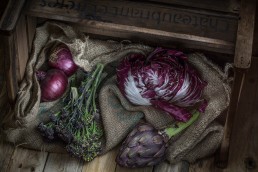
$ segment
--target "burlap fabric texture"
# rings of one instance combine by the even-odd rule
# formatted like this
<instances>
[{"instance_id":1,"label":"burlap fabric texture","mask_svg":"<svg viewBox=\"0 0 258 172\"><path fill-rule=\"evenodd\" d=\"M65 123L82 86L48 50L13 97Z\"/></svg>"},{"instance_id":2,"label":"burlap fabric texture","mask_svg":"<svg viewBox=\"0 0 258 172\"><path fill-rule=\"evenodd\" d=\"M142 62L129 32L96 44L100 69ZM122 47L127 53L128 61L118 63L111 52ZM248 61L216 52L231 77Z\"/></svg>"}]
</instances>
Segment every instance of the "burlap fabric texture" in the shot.
<instances>
[{"instance_id":1,"label":"burlap fabric texture","mask_svg":"<svg viewBox=\"0 0 258 172\"><path fill-rule=\"evenodd\" d=\"M63 105L58 101L47 103L40 103L40 87L34 72L43 67L47 59L50 48L56 44L61 42L66 44L70 49L73 55L75 63L87 71L89 71L98 63L108 64L113 61L118 60L131 53L138 53L147 54L154 49L145 45L135 44L125 44L112 41L103 41L90 39L83 34L66 25L58 23L47 23L37 29L31 56L27 64L25 76L20 86L15 108L5 115L3 122L5 139L10 142L21 145L24 147L52 152L64 152L63 145L59 143L44 143L36 128L40 121L44 121L48 119L48 114L59 110ZM183 159L192 162L197 159L213 153L219 145L222 138L223 132L223 127L214 121L227 107L229 103L229 99L230 89L226 82L226 77L216 66L211 63L201 54L191 54L189 57L190 62L198 69L208 84L204 92L204 96L209 102L206 112L202 114L197 122L175 138L171 139L167 154L167 159L172 163L176 162ZM158 128L162 128L174 122L171 118L162 112L155 109L149 106L135 106L129 103L121 94L116 85L115 77L111 77L102 87L99 94L99 102L105 134L104 153L118 145L140 120L145 120Z\"/></svg>"}]
</instances>

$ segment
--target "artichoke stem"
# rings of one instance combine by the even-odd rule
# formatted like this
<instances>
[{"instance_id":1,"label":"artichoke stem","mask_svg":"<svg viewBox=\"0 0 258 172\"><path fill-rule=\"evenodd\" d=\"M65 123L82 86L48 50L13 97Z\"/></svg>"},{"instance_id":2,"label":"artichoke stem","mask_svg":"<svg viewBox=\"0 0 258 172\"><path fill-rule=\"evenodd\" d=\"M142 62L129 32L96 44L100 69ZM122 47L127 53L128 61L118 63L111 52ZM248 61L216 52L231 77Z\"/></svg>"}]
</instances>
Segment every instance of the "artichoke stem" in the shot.
<instances>
[{"instance_id":1,"label":"artichoke stem","mask_svg":"<svg viewBox=\"0 0 258 172\"><path fill-rule=\"evenodd\" d=\"M164 129L164 131L167 135L169 138L169 139L182 131L186 128L188 127L197 120L200 114L200 112L199 111L195 111L191 114L193 114L191 118L186 122L178 122L172 127L171 127Z\"/></svg>"}]
</instances>

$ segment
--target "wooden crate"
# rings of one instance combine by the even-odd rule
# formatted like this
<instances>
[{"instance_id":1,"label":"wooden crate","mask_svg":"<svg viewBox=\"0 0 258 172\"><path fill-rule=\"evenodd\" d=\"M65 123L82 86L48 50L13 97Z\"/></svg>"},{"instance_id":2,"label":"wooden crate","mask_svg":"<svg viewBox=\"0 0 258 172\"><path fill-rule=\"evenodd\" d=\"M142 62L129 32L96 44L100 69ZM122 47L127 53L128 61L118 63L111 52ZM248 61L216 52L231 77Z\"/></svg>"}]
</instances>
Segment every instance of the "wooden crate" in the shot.
<instances>
[{"instance_id":1,"label":"wooden crate","mask_svg":"<svg viewBox=\"0 0 258 172\"><path fill-rule=\"evenodd\" d=\"M117 38L125 38L136 41L143 41L149 44L156 45L158 41L160 45L169 45L213 51L233 54L238 22L238 15L234 13L225 13L200 9L180 7L172 5L167 5L148 2L134 1L111 1L97 0L84 2L80 0L76 0L72 1L62 1L62 3L57 3L54 1L32 1L28 3L27 14L32 16L58 20L75 23L81 25L80 29L88 33L109 36Z\"/></svg>"},{"instance_id":2,"label":"wooden crate","mask_svg":"<svg viewBox=\"0 0 258 172\"><path fill-rule=\"evenodd\" d=\"M90 0L86 1L80 0L22 0L18 1L12 0L7 1L1 1L0 5L4 6L5 11L0 14L0 37L2 41L1 48L4 54L7 85L10 102L14 104L16 95L20 82L23 78L26 65L31 48L36 26L38 22L48 20L58 20L69 24L86 33L98 38L111 38L117 40L128 39L134 42L139 42L154 46L160 46L176 48L184 50L199 50L211 53L227 54L234 61L235 71L235 77L230 105L225 124L225 134L218 156L218 165L222 167L226 166L227 162L229 143L235 113L236 113L246 70L250 67L252 54L254 28L255 14L255 0L243 0L240 2L236 0L220 0L216 1L208 0L187 0L183 1L175 0L164 0L160 1L154 0L145 1L121 0Z\"/></svg>"}]
</instances>

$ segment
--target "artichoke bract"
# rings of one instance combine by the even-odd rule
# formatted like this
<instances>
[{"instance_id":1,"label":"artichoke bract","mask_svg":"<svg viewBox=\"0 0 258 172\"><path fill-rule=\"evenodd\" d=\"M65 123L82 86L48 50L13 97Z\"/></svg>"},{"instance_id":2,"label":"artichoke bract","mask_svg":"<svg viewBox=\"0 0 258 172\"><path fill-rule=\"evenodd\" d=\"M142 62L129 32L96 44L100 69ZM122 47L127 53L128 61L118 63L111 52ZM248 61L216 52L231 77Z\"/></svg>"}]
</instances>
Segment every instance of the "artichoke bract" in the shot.
<instances>
[{"instance_id":1,"label":"artichoke bract","mask_svg":"<svg viewBox=\"0 0 258 172\"><path fill-rule=\"evenodd\" d=\"M141 54L130 54L122 60L117 68L117 77L118 85L120 90L130 102L136 105L151 105L166 112L179 121L186 121L191 117L191 113L184 107L194 106L197 103L202 102L200 110L204 111L206 102L202 98L203 89L207 84L199 75L197 71L188 63L186 55L180 51L167 49L158 48L147 57Z\"/></svg>"},{"instance_id":2,"label":"artichoke bract","mask_svg":"<svg viewBox=\"0 0 258 172\"><path fill-rule=\"evenodd\" d=\"M200 113L199 111L195 111L190 119L186 123L182 122L178 122L171 127L161 130L156 129L151 125L147 123L142 123L136 126L129 134L123 143L116 158L116 161L120 166L133 168L140 167L156 165L165 159L165 154L169 139L175 135L182 131L189 126L198 119Z\"/></svg>"}]
</instances>

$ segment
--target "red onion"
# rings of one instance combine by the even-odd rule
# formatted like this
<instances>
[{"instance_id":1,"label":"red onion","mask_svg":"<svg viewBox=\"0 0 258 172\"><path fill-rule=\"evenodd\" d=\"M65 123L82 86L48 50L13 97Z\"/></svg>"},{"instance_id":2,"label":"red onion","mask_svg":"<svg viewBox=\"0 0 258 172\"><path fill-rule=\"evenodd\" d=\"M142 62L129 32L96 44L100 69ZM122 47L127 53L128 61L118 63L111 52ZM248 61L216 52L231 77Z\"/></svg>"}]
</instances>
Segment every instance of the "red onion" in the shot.
<instances>
[{"instance_id":1,"label":"red onion","mask_svg":"<svg viewBox=\"0 0 258 172\"><path fill-rule=\"evenodd\" d=\"M73 59L72 55L68 47L64 44L61 44L54 48L55 49L51 52L50 57L48 63L49 66L54 68L62 70L68 77L74 74L76 71L78 67L74 62Z\"/></svg>"},{"instance_id":2,"label":"red onion","mask_svg":"<svg viewBox=\"0 0 258 172\"><path fill-rule=\"evenodd\" d=\"M46 72L48 73L41 71L37 71L36 74L40 82L41 92L41 101L46 102L52 101L56 100L62 96L66 90L68 83L68 79L64 72L60 70L56 69L52 69L48 71Z\"/></svg>"}]
</instances>

